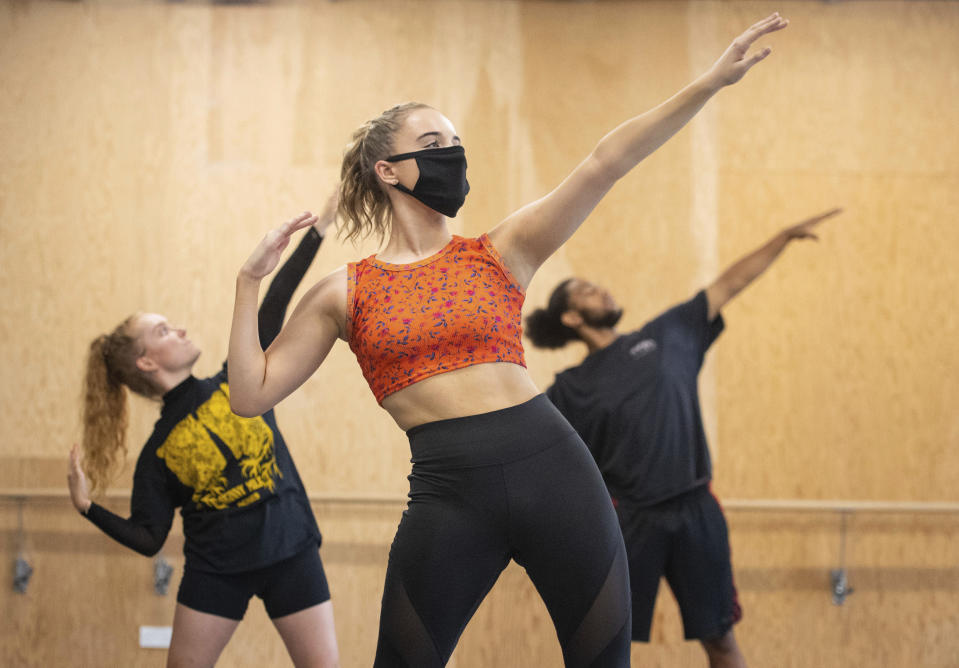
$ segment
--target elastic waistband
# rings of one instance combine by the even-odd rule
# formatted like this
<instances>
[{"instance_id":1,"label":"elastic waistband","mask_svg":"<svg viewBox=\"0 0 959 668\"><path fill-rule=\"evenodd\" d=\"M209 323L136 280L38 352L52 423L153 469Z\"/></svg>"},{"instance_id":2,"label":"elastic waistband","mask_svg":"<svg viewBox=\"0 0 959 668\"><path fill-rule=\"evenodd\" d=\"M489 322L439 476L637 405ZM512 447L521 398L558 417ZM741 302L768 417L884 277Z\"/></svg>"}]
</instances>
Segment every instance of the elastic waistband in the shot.
<instances>
[{"instance_id":1,"label":"elastic waistband","mask_svg":"<svg viewBox=\"0 0 959 668\"><path fill-rule=\"evenodd\" d=\"M650 510L657 511L664 510L674 506L681 505L691 500L696 501L699 497L712 495L710 482L706 481L684 490L663 498L655 499L651 502L637 502L625 497L612 496L614 507L642 511Z\"/></svg>"},{"instance_id":2,"label":"elastic waistband","mask_svg":"<svg viewBox=\"0 0 959 668\"><path fill-rule=\"evenodd\" d=\"M540 394L523 403L491 412L436 421L416 426L407 431L414 465L448 468L464 468L508 463L537 453L576 435L575 431L544 394Z\"/></svg>"}]
</instances>

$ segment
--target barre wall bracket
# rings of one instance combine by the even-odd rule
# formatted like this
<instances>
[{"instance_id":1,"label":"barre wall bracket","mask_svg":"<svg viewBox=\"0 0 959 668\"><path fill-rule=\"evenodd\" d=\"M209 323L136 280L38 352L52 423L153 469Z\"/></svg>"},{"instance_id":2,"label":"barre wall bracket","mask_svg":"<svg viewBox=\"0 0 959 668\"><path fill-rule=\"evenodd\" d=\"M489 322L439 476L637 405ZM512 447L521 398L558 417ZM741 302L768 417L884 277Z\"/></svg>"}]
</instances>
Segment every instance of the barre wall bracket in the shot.
<instances>
[{"instance_id":1,"label":"barre wall bracket","mask_svg":"<svg viewBox=\"0 0 959 668\"><path fill-rule=\"evenodd\" d=\"M163 596L167 594L173 571L173 568L161 553L154 559L154 590L157 595Z\"/></svg>"}]
</instances>

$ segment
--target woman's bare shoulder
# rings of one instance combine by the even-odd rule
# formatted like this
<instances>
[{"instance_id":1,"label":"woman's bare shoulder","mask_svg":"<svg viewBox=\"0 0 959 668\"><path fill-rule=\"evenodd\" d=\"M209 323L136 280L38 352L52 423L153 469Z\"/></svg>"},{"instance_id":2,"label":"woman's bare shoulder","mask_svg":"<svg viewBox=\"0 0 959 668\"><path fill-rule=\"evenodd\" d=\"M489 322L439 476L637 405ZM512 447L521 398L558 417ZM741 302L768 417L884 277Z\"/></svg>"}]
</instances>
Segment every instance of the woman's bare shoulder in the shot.
<instances>
[{"instance_id":1,"label":"woman's bare shoulder","mask_svg":"<svg viewBox=\"0 0 959 668\"><path fill-rule=\"evenodd\" d=\"M344 338L345 332L348 269L346 264L329 273L314 284L306 293L297 308L298 311L304 310L320 317L330 318L336 323L340 338Z\"/></svg>"}]
</instances>

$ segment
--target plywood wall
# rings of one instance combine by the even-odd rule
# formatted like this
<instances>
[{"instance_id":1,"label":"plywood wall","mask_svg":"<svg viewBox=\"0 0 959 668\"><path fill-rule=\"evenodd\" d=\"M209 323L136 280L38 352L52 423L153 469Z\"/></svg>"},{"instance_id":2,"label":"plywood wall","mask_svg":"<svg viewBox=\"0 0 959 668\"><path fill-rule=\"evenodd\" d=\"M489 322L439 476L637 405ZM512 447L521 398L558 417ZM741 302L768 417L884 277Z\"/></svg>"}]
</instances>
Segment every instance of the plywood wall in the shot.
<instances>
[{"instance_id":1,"label":"plywood wall","mask_svg":"<svg viewBox=\"0 0 959 668\"><path fill-rule=\"evenodd\" d=\"M847 212L822 229L822 242L797 245L726 309L727 329L708 358L701 385L721 498L831 498L955 501L959 461L959 325L954 288L959 280L959 2L553 2L365 0L231 4L5 1L0 6L0 263L7 292L0 304L0 487L61 486L69 444L77 439L81 371L87 342L138 309L156 311L185 326L204 351L196 372L213 374L225 356L235 272L266 228L293 214L321 206L338 173L339 155L352 129L394 103L421 99L450 116L466 146L473 189L453 231L479 235L512 210L552 188L615 124L660 102L707 66L744 26L775 9L792 19L790 29L767 40L775 52L740 84L719 94L693 123L617 185L577 235L546 264L529 289L528 306L541 305L558 280L574 274L605 283L626 308L625 327L635 326L706 284L724 267L790 222L838 204ZM754 666L955 666L959 655L959 548L955 521L942 517L856 517L848 554L855 593L842 608L830 605L827 572L837 561L838 521L832 516L730 514L734 557L746 617L737 634ZM162 665L162 654L136 648L136 625L169 623L173 596L155 597L150 588L150 562L111 543L61 504L43 503L26 507L27 550L38 571L27 595L0 594L0 649L4 665ZM310 492L404 494L409 454L404 436L375 404L347 348L340 344L315 377L278 407L279 420ZM371 663L386 553L401 507L318 505L345 667ZM553 666L560 658L548 617L520 568L510 567L468 628L453 661L457 666ZM700 649L683 641L674 603L662 592L651 645L633 647L636 666L704 666ZM223 665L283 665L283 646L256 604L224 654ZM304 284L376 248L326 241ZM572 346L563 352L527 351L530 371L541 386L583 354ZM130 429L130 451L137 451L156 417L156 405L137 400ZM0 504L4 564L12 564L17 542L16 505ZM178 566L180 544L174 535L165 553Z\"/></svg>"}]
</instances>

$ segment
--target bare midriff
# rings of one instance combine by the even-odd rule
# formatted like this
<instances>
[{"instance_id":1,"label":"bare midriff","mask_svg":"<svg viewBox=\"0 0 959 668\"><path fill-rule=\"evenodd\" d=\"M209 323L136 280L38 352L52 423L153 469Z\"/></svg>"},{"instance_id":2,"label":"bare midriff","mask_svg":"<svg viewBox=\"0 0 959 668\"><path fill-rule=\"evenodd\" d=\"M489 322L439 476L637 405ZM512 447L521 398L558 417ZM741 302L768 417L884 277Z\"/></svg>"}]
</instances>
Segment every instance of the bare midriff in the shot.
<instances>
[{"instance_id":1,"label":"bare midriff","mask_svg":"<svg viewBox=\"0 0 959 668\"><path fill-rule=\"evenodd\" d=\"M416 426L434 421L480 414L507 408L527 401L540 393L526 369L520 365L506 362L495 362L474 365L429 377L385 397L381 405L404 431Z\"/></svg>"}]
</instances>

